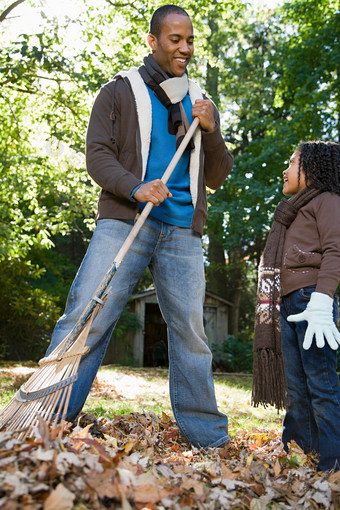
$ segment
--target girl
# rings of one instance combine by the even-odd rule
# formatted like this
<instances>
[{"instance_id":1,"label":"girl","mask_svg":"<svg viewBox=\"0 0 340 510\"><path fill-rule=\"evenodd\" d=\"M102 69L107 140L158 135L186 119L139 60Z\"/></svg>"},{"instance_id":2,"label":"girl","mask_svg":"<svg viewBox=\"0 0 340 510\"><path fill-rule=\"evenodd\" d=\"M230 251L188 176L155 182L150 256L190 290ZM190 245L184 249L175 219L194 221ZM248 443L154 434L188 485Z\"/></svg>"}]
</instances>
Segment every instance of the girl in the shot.
<instances>
[{"instance_id":1,"label":"girl","mask_svg":"<svg viewBox=\"0 0 340 510\"><path fill-rule=\"evenodd\" d=\"M320 456L318 470L340 469L340 393L339 380L336 371L336 351L340 343L340 334L335 325L338 318L338 298L336 290L340 280L340 144L329 142L301 142L291 158L288 169L283 172L283 193L292 197L288 200L284 198L275 211L273 224L259 269L259 282L254 345L254 377L253 400L254 405L270 403L279 407L287 407L283 425L282 439L286 452L290 441L294 440L305 452L318 452ZM281 298L278 307L279 294Z\"/></svg>"}]
</instances>

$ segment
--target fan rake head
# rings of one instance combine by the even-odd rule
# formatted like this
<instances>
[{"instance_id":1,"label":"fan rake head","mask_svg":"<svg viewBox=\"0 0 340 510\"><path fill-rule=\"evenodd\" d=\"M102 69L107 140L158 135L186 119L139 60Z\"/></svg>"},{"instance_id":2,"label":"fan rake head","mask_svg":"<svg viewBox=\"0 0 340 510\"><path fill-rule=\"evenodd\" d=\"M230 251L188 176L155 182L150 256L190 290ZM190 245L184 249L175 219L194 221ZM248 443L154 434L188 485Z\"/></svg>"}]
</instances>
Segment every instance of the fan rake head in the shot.
<instances>
[{"instance_id":1,"label":"fan rake head","mask_svg":"<svg viewBox=\"0 0 340 510\"><path fill-rule=\"evenodd\" d=\"M0 412L0 430L12 431L21 439L33 435L34 429L39 423L39 417L48 422L57 423L65 419L69 404L73 384L77 380L79 364L82 356L88 352L90 348L85 345L92 323L102 305L98 303L87 321L75 340L70 343L70 333L54 350L50 355L39 361L39 367L21 387L11 400Z\"/></svg>"}]
</instances>

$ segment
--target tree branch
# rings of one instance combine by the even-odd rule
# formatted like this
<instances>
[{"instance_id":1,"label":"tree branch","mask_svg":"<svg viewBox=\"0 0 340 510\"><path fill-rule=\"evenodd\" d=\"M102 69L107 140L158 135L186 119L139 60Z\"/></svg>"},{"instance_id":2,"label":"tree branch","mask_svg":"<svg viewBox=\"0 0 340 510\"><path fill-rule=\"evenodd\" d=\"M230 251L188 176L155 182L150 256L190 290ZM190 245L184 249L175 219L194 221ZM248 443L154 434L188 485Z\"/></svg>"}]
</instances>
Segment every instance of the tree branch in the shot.
<instances>
[{"instance_id":1,"label":"tree branch","mask_svg":"<svg viewBox=\"0 0 340 510\"><path fill-rule=\"evenodd\" d=\"M14 2L8 7L0 14L0 22L4 21L10 12L15 8L22 3L26 1L27 0L17 0Z\"/></svg>"},{"instance_id":2,"label":"tree branch","mask_svg":"<svg viewBox=\"0 0 340 510\"><path fill-rule=\"evenodd\" d=\"M123 4L121 3L117 3L113 2L110 0L104 0L107 2L112 6L115 7L125 7L129 6L134 8L133 4L132 4L129 2Z\"/></svg>"},{"instance_id":3,"label":"tree branch","mask_svg":"<svg viewBox=\"0 0 340 510\"><path fill-rule=\"evenodd\" d=\"M136 7L134 2L118 3L115 2L111 0L104 0L108 3L113 7L117 8L122 7L130 7L135 10L138 14L142 14L143 17L145 17L142 12L138 7Z\"/></svg>"}]
</instances>

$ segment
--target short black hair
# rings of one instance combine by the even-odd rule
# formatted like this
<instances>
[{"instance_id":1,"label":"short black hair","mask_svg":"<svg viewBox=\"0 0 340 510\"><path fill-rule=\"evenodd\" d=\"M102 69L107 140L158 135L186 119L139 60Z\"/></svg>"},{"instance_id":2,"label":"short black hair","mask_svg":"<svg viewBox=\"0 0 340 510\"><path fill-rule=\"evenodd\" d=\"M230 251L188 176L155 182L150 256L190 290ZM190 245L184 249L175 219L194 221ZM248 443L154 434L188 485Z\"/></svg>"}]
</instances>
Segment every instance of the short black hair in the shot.
<instances>
[{"instance_id":1,"label":"short black hair","mask_svg":"<svg viewBox=\"0 0 340 510\"><path fill-rule=\"evenodd\" d=\"M340 195L340 144L335 142L317 140L315 141L300 142L296 150L299 157L299 178L301 170L303 171L309 187L317 189L321 191L328 191L336 193Z\"/></svg>"},{"instance_id":2,"label":"short black hair","mask_svg":"<svg viewBox=\"0 0 340 510\"><path fill-rule=\"evenodd\" d=\"M153 35L158 39L160 36L164 20L168 15L173 13L185 16L190 17L186 11L181 7L171 4L167 4L155 10L153 14L150 22L149 33Z\"/></svg>"}]
</instances>

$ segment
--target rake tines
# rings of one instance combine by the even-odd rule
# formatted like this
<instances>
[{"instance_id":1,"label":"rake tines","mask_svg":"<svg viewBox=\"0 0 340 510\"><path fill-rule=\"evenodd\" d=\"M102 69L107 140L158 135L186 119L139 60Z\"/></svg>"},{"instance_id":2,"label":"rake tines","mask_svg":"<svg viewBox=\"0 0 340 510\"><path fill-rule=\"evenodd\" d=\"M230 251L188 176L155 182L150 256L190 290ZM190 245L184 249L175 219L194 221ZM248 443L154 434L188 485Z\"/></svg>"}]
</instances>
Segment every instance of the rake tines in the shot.
<instances>
[{"instance_id":1,"label":"rake tines","mask_svg":"<svg viewBox=\"0 0 340 510\"><path fill-rule=\"evenodd\" d=\"M39 424L39 416L48 422L56 423L65 418L67 411L73 383L77 380L77 374L81 356L90 350L85 345L88 334L93 321L104 302L97 304L88 320L74 342L69 345L69 334L49 356L39 361L39 367L32 375L20 388L16 394L0 413L0 430L4 429L14 431L18 437L22 439L33 434L33 428Z\"/></svg>"}]
</instances>

